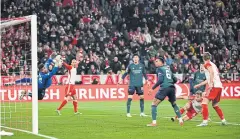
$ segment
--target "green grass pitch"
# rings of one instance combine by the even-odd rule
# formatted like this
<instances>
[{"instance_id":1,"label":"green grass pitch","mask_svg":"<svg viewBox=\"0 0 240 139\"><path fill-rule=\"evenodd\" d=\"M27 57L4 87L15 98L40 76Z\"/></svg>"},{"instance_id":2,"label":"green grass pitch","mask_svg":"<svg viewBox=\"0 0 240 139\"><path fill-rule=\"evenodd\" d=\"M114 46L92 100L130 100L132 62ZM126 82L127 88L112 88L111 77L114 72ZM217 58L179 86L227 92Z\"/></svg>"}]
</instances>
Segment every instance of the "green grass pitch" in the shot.
<instances>
[{"instance_id":1,"label":"green grass pitch","mask_svg":"<svg viewBox=\"0 0 240 139\"><path fill-rule=\"evenodd\" d=\"M220 106L222 107L226 120L232 124L225 126L221 126L218 122L220 121L214 110L210 107L210 115L213 122L210 122L208 127L197 127L195 126L201 122L201 117L199 114L194 120L185 122L182 127L176 122L171 122L169 118L165 117L175 116L173 109L167 100L158 106L158 127L146 127L146 124L151 122L150 112L151 110L151 101L145 101L145 113L149 115L149 117L140 117L139 114L140 109L139 106L139 101L133 101L132 103L131 112L133 115L132 119L125 116L126 110L126 102L79 102L79 111L83 114L78 116L73 114L73 108L72 103L69 103L63 108L61 116L57 116L54 110L55 110L60 103L39 103L39 132L42 134L55 137L61 139L158 139L173 139L226 139L240 139L240 100L222 100ZM2 137L2 139L41 139L41 137L20 132L12 131L16 135L9 137ZM179 106L183 106L188 101L184 100L177 101ZM14 123L11 127L15 127Z\"/></svg>"}]
</instances>

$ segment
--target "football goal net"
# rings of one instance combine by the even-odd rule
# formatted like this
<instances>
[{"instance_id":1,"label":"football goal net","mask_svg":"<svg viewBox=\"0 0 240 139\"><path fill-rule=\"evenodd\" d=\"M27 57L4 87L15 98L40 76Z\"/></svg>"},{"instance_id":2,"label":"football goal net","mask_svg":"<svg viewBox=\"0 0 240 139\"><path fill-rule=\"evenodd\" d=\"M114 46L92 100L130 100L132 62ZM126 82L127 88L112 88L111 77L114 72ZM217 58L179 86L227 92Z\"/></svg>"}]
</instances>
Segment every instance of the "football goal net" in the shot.
<instances>
[{"instance_id":1,"label":"football goal net","mask_svg":"<svg viewBox=\"0 0 240 139\"><path fill-rule=\"evenodd\" d=\"M1 31L0 63L1 72L0 77L1 77L0 84L0 115L1 119L0 128L0 135L3 136L12 136L10 135L18 136L18 134L25 134L22 132L38 135L38 97L37 93L33 93L32 98L26 97L21 100L19 98L23 90L27 90L33 92L37 92L37 73L38 75L37 66L38 61L37 56L37 15L31 15L23 17L8 19L1 19L1 23L0 27Z\"/></svg>"}]
</instances>

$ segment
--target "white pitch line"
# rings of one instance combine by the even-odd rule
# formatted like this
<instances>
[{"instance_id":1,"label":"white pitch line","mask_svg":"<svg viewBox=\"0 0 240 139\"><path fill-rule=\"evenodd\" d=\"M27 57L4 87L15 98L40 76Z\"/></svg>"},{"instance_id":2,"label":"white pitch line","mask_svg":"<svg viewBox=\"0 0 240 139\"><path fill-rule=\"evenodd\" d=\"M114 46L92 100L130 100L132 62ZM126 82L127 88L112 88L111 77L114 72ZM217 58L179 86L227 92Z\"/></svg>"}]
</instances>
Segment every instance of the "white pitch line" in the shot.
<instances>
[{"instance_id":1,"label":"white pitch line","mask_svg":"<svg viewBox=\"0 0 240 139\"><path fill-rule=\"evenodd\" d=\"M41 117L48 118L53 118L60 117L73 116L80 116L78 115L58 115L60 116L56 115L57 116L51 115L47 115L45 116L39 116L41 119ZM107 116L111 116L109 115L80 115L83 116L87 116L98 117ZM114 116L114 115L113 114L113 116Z\"/></svg>"},{"instance_id":2,"label":"white pitch line","mask_svg":"<svg viewBox=\"0 0 240 139\"><path fill-rule=\"evenodd\" d=\"M13 130L22 132L30 134L41 137L48 139L59 139L54 137L53 137L41 134L35 134L29 131L15 128L12 128L4 126L0 126L2 128Z\"/></svg>"},{"instance_id":3,"label":"white pitch line","mask_svg":"<svg viewBox=\"0 0 240 139\"><path fill-rule=\"evenodd\" d=\"M115 116L117 115L113 115L101 114L95 114L97 115L93 114L88 114L84 115L86 114L81 114L80 117L83 116L88 116L92 117L90 116L95 117L96 117L108 116L106 117ZM78 115L63 115L65 114L58 116L60 115L49 115L39 116L41 119L41 117L48 118L52 118L59 117L64 116L62 117L71 116L80 116ZM125 116L125 114L120 114L117 116ZM132 114L130 115L136 116L139 114ZM150 115L146 116L147 117Z\"/></svg>"},{"instance_id":4,"label":"white pitch line","mask_svg":"<svg viewBox=\"0 0 240 139\"><path fill-rule=\"evenodd\" d=\"M240 126L240 124L236 123L231 123L227 122L227 125L231 125ZM196 120L193 119L189 121L197 122L201 122L203 120ZM210 123L220 124L222 122L218 122L210 121ZM161 117L167 119L173 118L171 117Z\"/></svg>"}]
</instances>

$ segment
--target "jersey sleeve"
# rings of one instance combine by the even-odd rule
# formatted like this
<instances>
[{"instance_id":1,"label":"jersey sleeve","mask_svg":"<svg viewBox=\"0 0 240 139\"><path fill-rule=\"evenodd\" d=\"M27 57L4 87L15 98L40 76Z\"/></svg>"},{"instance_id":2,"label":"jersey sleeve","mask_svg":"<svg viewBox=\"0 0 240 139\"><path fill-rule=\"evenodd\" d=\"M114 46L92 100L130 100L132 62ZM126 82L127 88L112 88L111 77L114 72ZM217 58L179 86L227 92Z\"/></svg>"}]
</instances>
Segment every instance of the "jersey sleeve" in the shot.
<instances>
[{"instance_id":1,"label":"jersey sleeve","mask_svg":"<svg viewBox=\"0 0 240 139\"><path fill-rule=\"evenodd\" d=\"M176 76L172 73L172 77L174 85L176 83L177 83L178 80Z\"/></svg>"},{"instance_id":2,"label":"jersey sleeve","mask_svg":"<svg viewBox=\"0 0 240 139\"><path fill-rule=\"evenodd\" d=\"M126 72L122 75L122 79L124 79L130 72L130 65L129 65L126 70Z\"/></svg>"},{"instance_id":3,"label":"jersey sleeve","mask_svg":"<svg viewBox=\"0 0 240 139\"><path fill-rule=\"evenodd\" d=\"M158 70L157 75L158 76L158 80L154 85L152 88L153 90L159 86L159 85L163 83L164 78L164 74L162 70L160 70L162 69Z\"/></svg>"},{"instance_id":4,"label":"jersey sleeve","mask_svg":"<svg viewBox=\"0 0 240 139\"><path fill-rule=\"evenodd\" d=\"M53 63L53 60L50 58L45 62L44 67L48 69L50 64Z\"/></svg>"},{"instance_id":5,"label":"jersey sleeve","mask_svg":"<svg viewBox=\"0 0 240 139\"><path fill-rule=\"evenodd\" d=\"M210 63L206 63L205 65L204 63L204 68L207 69L212 65Z\"/></svg>"},{"instance_id":6,"label":"jersey sleeve","mask_svg":"<svg viewBox=\"0 0 240 139\"><path fill-rule=\"evenodd\" d=\"M69 70L73 69L72 68L72 66L67 64L68 63L63 62L63 65Z\"/></svg>"},{"instance_id":7,"label":"jersey sleeve","mask_svg":"<svg viewBox=\"0 0 240 139\"><path fill-rule=\"evenodd\" d=\"M146 72L145 67L143 64L142 72L145 79L145 80L149 80L148 79Z\"/></svg>"}]
</instances>

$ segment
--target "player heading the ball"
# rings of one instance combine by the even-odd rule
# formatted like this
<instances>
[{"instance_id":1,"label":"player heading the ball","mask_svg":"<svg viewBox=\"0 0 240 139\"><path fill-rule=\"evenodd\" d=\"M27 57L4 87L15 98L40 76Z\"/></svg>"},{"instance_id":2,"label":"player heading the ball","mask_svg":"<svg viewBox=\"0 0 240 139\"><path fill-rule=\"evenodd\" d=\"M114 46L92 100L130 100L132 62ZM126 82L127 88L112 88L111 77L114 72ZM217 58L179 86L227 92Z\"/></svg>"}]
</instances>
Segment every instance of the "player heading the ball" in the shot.
<instances>
[{"instance_id":1,"label":"player heading the ball","mask_svg":"<svg viewBox=\"0 0 240 139\"><path fill-rule=\"evenodd\" d=\"M65 90L65 96L64 100L61 104L56 111L58 115L61 115L60 111L67 103L69 101L72 99L73 99L74 113L77 114L81 114L78 111L78 105L77 100L75 87L74 87L76 79L77 71L76 66L77 62L76 59L72 59L71 61L71 65L66 64L68 63L63 62L64 67L66 67L68 71L68 75L67 84Z\"/></svg>"}]
</instances>

